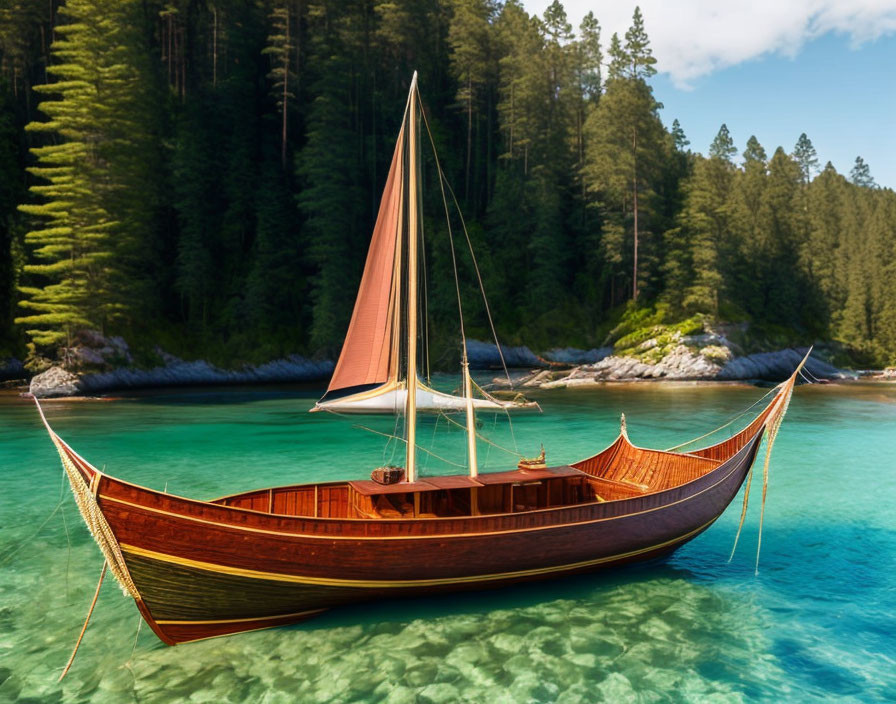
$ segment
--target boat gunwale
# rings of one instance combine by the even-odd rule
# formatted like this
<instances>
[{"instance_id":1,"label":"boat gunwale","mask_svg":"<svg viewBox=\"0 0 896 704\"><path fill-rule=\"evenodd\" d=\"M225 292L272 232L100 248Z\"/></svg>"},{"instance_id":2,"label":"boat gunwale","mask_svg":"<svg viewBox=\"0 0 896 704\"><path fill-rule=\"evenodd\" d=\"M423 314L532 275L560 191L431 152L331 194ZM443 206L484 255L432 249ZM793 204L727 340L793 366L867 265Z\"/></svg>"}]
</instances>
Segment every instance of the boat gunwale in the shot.
<instances>
[{"instance_id":1,"label":"boat gunwale","mask_svg":"<svg viewBox=\"0 0 896 704\"><path fill-rule=\"evenodd\" d=\"M557 522L545 525L472 532L396 535L342 535L336 534L295 532L256 527L217 521L199 516L150 507L99 493L98 498L154 513L168 515L179 519L242 531L314 540L414 540L479 537L485 535L499 535L557 529L626 518L656 511L691 500L727 481L739 464L733 460L752 448L757 439L755 435L738 452L706 474L690 482L656 492L607 501L592 501L572 505L549 507L531 511L473 516L439 517L429 517L398 519L311 517L276 514L214 504L214 506L280 519L323 522L339 521L349 523L397 526L453 520L460 521L541 515L560 510L572 510L600 505L618 504L628 501L637 501L666 494L699 480L707 478L724 468L729 470L722 478L694 493L686 495L679 499L636 511L578 521ZM200 505L206 503L169 494L154 493Z\"/></svg>"},{"instance_id":2,"label":"boat gunwale","mask_svg":"<svg viewBox=\"0 0 896 704\"><path fill-rule=\"evenodd\" d=\"M95 473L98 498L151 511L225 527L285 535L333 539L420 539L432 536L422 535L375 536L364 535L340 536L322 533L302 533L250 527L228 522L214 521L185 513L155 508L110 496L100 490L99 483L102 478L163 498L174 499L200 508L208 506L224 509L240 514L250 514L280 520L308 521L324 525L349 524L402 526L450 521L464 522L487 519L503 519L516 516L539 516L562 510L571 510L599 505L618 505L622 502L640 500L651 497L661 497L670 492L684 489L711 476L737 458L756 438L764 433L766 426L765 421L736 453L721 461L699 456L694 458L717 463L709 471L693 479L665 489L645 492L635 496L600 501L596 500L575 504L546 507L527 511L472 515L395 518L340 517L281 514L217 503L226 499L258 492L306 487L349 487L348 480L307 483L255 489L210 500L197 499L161 491L122 479L98 469L80 455L54 431L50 430L70 452ZM622 440L634 448L644 451L673 455L677 457L689 457L691 453L680 453L639 447L632 444L625 433L621 433L601 451L580 462L599 456ZM768 414L781 399L783 387L741 432L764 415ZM561 527L571 523L557 523L546 526L492 531L488 533L499 533ZM439 537L477 535L473 532L434 534ZM711 448L728 442L729 438L707 447ZM641 513L635 512L609 517L614 518ZM597 479L602 478L583 472L587 476Z\"/></svg>"},{"instance_id":3,"label":"boat gunwale","mask_svg":"<svg viewBox=\"0 0 896 704\"><path fill-rule=\"evenodd\" d=\"M644 492L641 496L649 496L684 487L707 476L735 457L743 447L723 460L717 460L694 453L708 450L722 445L746 430L757 420L770 412L775 403L780 399L780 389L764 409L760 412L738 433L717 443L699 448L691 452L680 452L644 447L632 443L627 433L620 433L616 438L602 449L590 456L562 465L555 465L548 468L569 467L577 469L576 465L595 458L608 451L622 439L634 449L648 452L674 456L678 458L694 459L715 464L709 471L693 479L665 489ZM385 519L322 517L305 517L231 506L217 502L248 495L252 493L285 489L297 489L305 487L325 487L347 485L351 482L362 480L347 479L324 482L308 482L289 485L267 486L205 500L191 499L179 495L178 498L241 510L263 515L320 519L325 520L347 520L380 521ZM525 512L530 513L596 503L609 503L626 500L640 496L580 503L564 506L548 507ZM401 519L404 523L408 520L452 520L464 518L479 518L483 516L454 516L450 517L426 517L407 519ZM517 515L524 512L506 512L505 513L485 514L489 517L509 515ZM505 473L509 470L498 470L494 472L481 472L480 475ZM113 477L118 481L141 488L146 487ZM580 470L583 475L596 479L602 478ZM764 423L755 433L760 435L765 429ZM436 477L446 476L452 477L465 475L432 475ZM752 441L754 437L750 437L745 446Z\"/></svg>"}]
</instances>

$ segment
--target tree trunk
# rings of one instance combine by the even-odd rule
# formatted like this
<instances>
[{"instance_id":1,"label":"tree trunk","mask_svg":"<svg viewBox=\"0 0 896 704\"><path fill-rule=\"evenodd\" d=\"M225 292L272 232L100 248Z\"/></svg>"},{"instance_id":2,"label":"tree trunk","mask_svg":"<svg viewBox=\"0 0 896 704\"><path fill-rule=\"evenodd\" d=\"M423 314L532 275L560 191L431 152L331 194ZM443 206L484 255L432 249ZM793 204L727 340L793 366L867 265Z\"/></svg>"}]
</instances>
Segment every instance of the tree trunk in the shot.
<instances>
[{"instance_id":1,"label":"tree trunk","mask_svg":"<svg viewBox=\"0 0 896 704\"><path fill-rule=\"evenodd\" d=\"M638 242L639 238L638 223L638 188L636 151L637 147L637 133L633 133L633 161L634 165L633 182L633 204L634 226L634 253L633 276L633 300L637 302L638 294Z\"/></svg>"},{"instance_id":2,"label":"tree trunk","mask_svg":"<svg viewBox=\"0 0 896 704\"><path fill-rule=\"evenodd\" d=\"M214 6L212 9L213 15L213 87L216 87L217 81L217 35L218 25L217 10Z\"/></svg>"},{"instance_id":3,"label":"tree trunk","mask_svg":"<svg viewBox=\"0 0 896 704\"><path fill-rule=\"evenodd\" d=\"M289 5L286 6L285 29L285 47L283 63L283 72L282 114L281 159L282 167L285 171L287 163L287 135L288 97L289 56L290 28L290 20Z\"/></svg>"},{"instance_id":4,"label":"tree trunk","mask_svg":"<svg viewBox=\"0 0 896 704\"><path fill-rule=\"evenodd\" d=\"M468 71L467 91L468 89L467 102L468 123L467 130L467 149L466 168L465 191L465 202L469 207L469 188L470 176L471 154L472 115L472 88L471 77Z\"/></svg>"}]
</instances>

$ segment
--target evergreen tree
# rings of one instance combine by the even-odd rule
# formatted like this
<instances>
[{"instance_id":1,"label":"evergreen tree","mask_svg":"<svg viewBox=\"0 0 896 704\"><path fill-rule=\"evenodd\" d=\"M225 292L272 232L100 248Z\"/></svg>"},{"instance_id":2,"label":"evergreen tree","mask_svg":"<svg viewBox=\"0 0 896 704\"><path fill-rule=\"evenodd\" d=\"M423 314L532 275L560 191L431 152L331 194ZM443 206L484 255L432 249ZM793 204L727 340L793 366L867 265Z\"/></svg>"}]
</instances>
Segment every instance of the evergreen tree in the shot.
<instances>
[{"instance_id":1,"label":"evergreen tree","mask_svg":"<svg viewBox=\"0 0 896 704\"><path fill-rule=\"evenodd\" d=\"M621 42L617 33L614 33L611 38L608 54L610 58L608 69L608 79L620 79L628 77L629 66L631 65L631 58L623 47Z\"/></svg>"},{"instance_id":2,"label":"evergreen tree","mask_svg":"<svg viewBox=\"0 0 896 704\"><path fill-rule=\"evenodd\" d=\"M255 196L257 224L255 242L251 257L252 267L246 282L245 315L247 324L259 331L261 337L270 345L272 340L279 345L272 352L272 356L286 354L297 349L305 334L306 312L303 307L304 291L304 263L302 259L302 245L296 208L290 193L288 180L281 170L277 168L277 159L269 153L263 165Z\"/></svg>"},{"instance_id":3,"label":"evergreen tree","mask_svg":"<svg viewBox=\"0 0 896 704\"><path fill-rule=\"evenodd\" d=\"M521 159L524 173L528 173L530 152L539 147L538 137L544 133L542 128L545 120L546 92L551 87L544 79L546 75L543 51L544 41L537 18L530 18L517 0L509 0L503 7L497 23L498 38L501 48L498 109L506 151L503 156L509 160Z\"/></svg>"},{"instance_id":4,"label":"evergreen tree","mask_svg":"<svg viewBox=\"0 0 896 704\"><path fill-rule=\"evenodd\" d=\"M808 274L820 291L826 310L824 318L829 329L836 327L835 312L843 309L846 284L842 263L845 258L843 249L846 225L844 219L848 197L846 193L849 186L829 163L807 188L808 233L804 246L803 256Z\"/></svg>"},{"instance_id":5,"label":"evergreen tree","mask_svg":"<svg viewBox=\"0 0 896 704\"><path fill-rule=\"evenodd\" d=\"M695 162L693 174L685 185L685 200L681 220L681 229L690 246L688 255L685 260L690 262L692 273L689 281L678 280L674 282L680 292L682 306L688 313L701 312L718 316L724 295L724 276L732 247L731 202L731 192L735 169L730 160L723 157L723 152L706 159L700 158Z\"/></svg>"},{"instance_id":6,"label":"evergreen tree","mask_svg":"<svg viewBox=\"0 0 896 704\"><path fill-rule=\"evenodd\" d=\"M671 134L673 141L674 148L680 152L684 152L690 144L677 118L672 121Z\"/></svg>"},{"instance_id":7,"label":"evergreen tree","mask_svg":"<svg viewBox=\"0 0 896 704\"><path fill-rule=\"evenodd\" d=\"M726 124L722 123L719 131L710 146L709 152L710 158L716 158L731 162L737 151Z\"/></svg>"},{"instance_id":8,"label":"evergreen tree","mask_svg":"<svg viewBox=\"0 0 896 704\"><path fill-rule=\"evenodd\" d=\"M219 109L216 103L212 102L207 108L198 103L187 107L177 126L173 159L173 203L177 216L179 235L177 250L175 288L182 297L182 314L185 319L205 331L218 289L222 282L216 264L217 238L222 226L221 217L226 204L220 180L225 168L218 136L220 128L218 123Z\"/></svg>"},{"instance_id":9,"label":"evergreen tree","mask_svg":"<svg viewBox=\"0 0 896 704\"><path fill-rule=\"evenodd\" d=\"M577 47L579 55L577 63L579 89L585 101L592 105L596 105L601 93L602 85L601 67L603 59L601 44L601 27L593 12L589 11L581 21L579 33L580 38Z\"/></svg>"},{"instance_id":10,"label":"evergreen tree","mask_svg":"<svg viewBox=\"0 0 896 704\"><path fill-rule=\"evenodd\" d=\"M314 22L309 61L318 70L310 90L315 97L307 121L306 143L297 160L297 169L303 184L297 201L305 220L304 227L309 256L315 270L310 282L312 320L309 340L313 348L335 354L345 334L366 248L359 239L368 237L369 233L361 233L362 220L359 205L363 200L358 177L360 171L356 136L353 129L352 114L344 102L344 96L350 93L351 74L349 68L351 57L336 30L335 8L323 3L309 8L309 16Z\"/></svg>"},{"instance_id":11,"label":"evergreen tree","mask_svg":"<svg viewBox=\"0 0 896 704\"><path fill-rule=\"evenodd\" d=\"M295 99L298 80L294 65L294 59L296 44L297 25L299 21L299 12L294 0L275 0L270 16L271 28L268 38L268 44L262 52L271 58L271 69L267 77L272 80L272 89L281 118L281 163L284 170L287 164L288 120L290 103Z\"/></svg>"},{"instance_id":12,"label":"evergreen tree","mask_svg":"<svg viewBox=\"0 0 896 704\"><path fill-rule=\"evenodd\" d=\"M627 76L637 80L646 80L656 74L656 59L652 56L652 52L644 26L643 18L639 6L635 7L631 26L625 36L625 51L629 59L630 64Z\"/></svg>"},{"instance_id":13,"label":"evergreen tree","mask_svg":"<svg viewBox=\"0 0 896 704\"><path fill-rule=\"evenodd\" d=\"M31 313L16 320L27 327L33 346L44 349L71 345L77 331L87 328L103 330L114 321L132 316L141 295L138 257L147 255L140 250L153 199L145 162L152 162L144 120L152 113L152 101L137 51L141 46L142 9L139 3L116 0L70 0L59 12L68 21L55 29L60 36L52 48L59 61L50 71L61 80L35 89L47 96L39 108L50 120L29 124L29 131L59 135L60 140L31 150L40 165L29 170L48 183L31 186L31 192L47 201L40 205L22 205L19 209L43 222L25 236L37 262L26 265L26 271L34 277L35 285L21 288L27 298L20 303Z\"/></svg>"},{"instance_id":14,"label":"evergreen tree","mask_svg":"<svg viewBox=\"0 0 896 704\"><path fill-rule=\"evenodd\" d=\"M458 88L456 96L466 115L466 153L464 187L465 201L469 203L473 146L473 130L474 112L478 114L479 105L492 71L490 22L495 11L489 0L453 0L453 13L448 36L451 47L451 66Z\"/></svg>"},{"instance_id":15,"label":"evergreen tree","mask_svg":"<svg viewBox=\"0 0 896 704\"><path fill-rule=\"evenodd\" d=\"M650 231L649 226L645 227L644 215L651 215L649 201L653 195L658 168L663 156L664 131L658 116L659 105L644 78L652 67L649 45L640 20L640 13L636 9L632 27L627 34L627 48L621 50L617 36L610 45L611 67L606 92L586 123L588 145L584 170L590 191L596 193L605 207L620 211L624 222L631 213L632 237L632 298L637 301L639 290L639 240L643 230ZM620 244L618 238L606 238L605 243L615 248ZM629 47L638 53L635 58L629 53ZM621 260L621 256L617 253L615 260ZM617 223L616 235L621 223ZM623 65L632 68L623 70Z\"/></svg>"},{"instance_id":16,"label":"evergreen tree","mask_svg":"<svg viewBox=\"0 0 896 704\"><path fill-rule=\"evenodd\" d=\"M765 237L760 243L761 261L762 265L759 270L759 279L762 283L760 303L751 313L781 326L789 324L805 330L812 324L812 314L807 307L810 302L808 283L804 281L799 263L799 232L796 216L798 212L796 206L801 180L799 165L779 146L768 163L768 181L763 196L763 230Z\"/></svg>"},{"instance_id":17,"label":"evergreen tree","mask_svg":"<svg viewBox=\"0 0 896 704\"><path fill-rule=\"evenodd\" d=\"M873 188L877 185L871 175L870 169L861 156L857 156L855 163L850 173L850 179L853 184L860 187Z\"/></svg>"},{"instance_id":18,"label":"evergreen tree","mask_svg":"<svg viewBox=\"0 0 896 704\"><path fill-rule=\"evenodd\" d=\"M602 51L600 41L600 24L590 11L583 19L580 28L580 37L574 46L572 60L577 94L575 104L575 142L576 160L575 167L584 196L584 181L580 178L585 159L585 147L584 126L588 113L596 107L601 94L601 73Z\"/></svg>"},{"instance_id":19,"label":"evergreen tree","mask_svg":"<svg viewBox=\"0 0 896 704\"><path fill-rule=\"evenodd\" d=\"M811 141L806 134L802 132L794 148L792 156L796 161L800 168L804 185L808 184L812 179L817 170L818 164L818 160L816 151Z\"/></svg>"},{"instance_id":20,"label":"evergreen tree","mask_svg":"<svg viewBox=\"0 0 896 704\"><path fill-rule=\"evenodd\" d=\"M0 357L9 356L13 350L14 334L12 324L15 312L16 291L21 265L21 236L16 207L24 199L25 185L22 169L23 159L20 136L20 127L14 119L13 102L6 90L7 86L0 82Z\"/></svg>"}]
</instances>

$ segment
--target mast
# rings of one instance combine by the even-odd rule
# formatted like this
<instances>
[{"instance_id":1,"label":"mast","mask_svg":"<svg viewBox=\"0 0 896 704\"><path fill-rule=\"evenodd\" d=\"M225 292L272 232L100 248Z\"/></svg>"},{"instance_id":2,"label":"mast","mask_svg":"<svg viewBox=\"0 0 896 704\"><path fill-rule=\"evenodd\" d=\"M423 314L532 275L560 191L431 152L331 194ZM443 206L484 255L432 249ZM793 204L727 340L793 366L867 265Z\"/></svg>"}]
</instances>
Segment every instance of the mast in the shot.
<instances>
[{"instance_id":1,"label":"mast","mask_svg":"<svg viewBox=\"0 0 896 704\"><path fill-rule=\"evenodd\" d=\"M466 400L466 408L467 430L468 450L469 472L471 477L474 478L478 476L478 468L476 444L475 418L472 391L472 385L466 348L466 340L464 340L463 374L464 384L464 393Z\"/></svg>"},{"instance_id":2,"label":"mast","mask_svg":"<svg viewBox=\"0 0 896 704\"><path fill-rule=\"evenodd\" d=\"M406 379L407 395L405 414L407 431L406 462L406 481L411 482L416 481L416 401L417 379L417 257L418 208L417 139L417 125L415 95L417 88L417 72L415 71L411 82L409 99L408 152L408 249L407 253L408 273L407 308L408 312L407 375Z\"/></svg>"}]
</instances>

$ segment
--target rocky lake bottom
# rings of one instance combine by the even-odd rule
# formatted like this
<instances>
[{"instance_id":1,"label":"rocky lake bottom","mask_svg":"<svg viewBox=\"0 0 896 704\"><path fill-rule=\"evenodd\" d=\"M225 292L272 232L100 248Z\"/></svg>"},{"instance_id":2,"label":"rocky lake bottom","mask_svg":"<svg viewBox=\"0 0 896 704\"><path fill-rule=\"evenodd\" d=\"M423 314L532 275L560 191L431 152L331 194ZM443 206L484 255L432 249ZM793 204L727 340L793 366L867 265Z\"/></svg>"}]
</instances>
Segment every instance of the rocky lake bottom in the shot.
<instances>
[{"instance_id":1,"label":"rocky lake bottom","mask_svg":"<svg viewBox=\"0 0 896 704\"><path fill-rule=\"evenodd\" d=\"M8 391L0 399L0 701L41 702L458 702L885 702L896 696L896 383L800 386L774 448L758 575L754 573L760 492L756 482L743 535L733 561L728 561L740 513L740 496L712 528L662 562L489 592L363 605L329 612L303 624L168 648L158 641L111 579L107 580L74 667L62 684L56 682L80 630L103 561L76 512L54 451L32 405ZM206 498L261 486L366 476L372 467L395 458L395 446L356 427L359 420L307 413L321 389L234 387L145 392L105 401L49 401L45 409L56 430L81 454L113 475L177 494ZM550 462L570 462L598 451L614 439L624 410L633 443L664 448L717 427L767 392L749 385L635 384L532 392L545 411L506 418L482 417L482 432L500 444L533 453L543 441ZM419 433L422 445L453 461L463 461L463 434L443 420L426 418ZM479 459L488 469L508 468L513 459L488 445ZM372 418L362 424L384 432L393 431L394 418ZM448 474L458 469L425 459L422 473Z\"/></svg>"}]
</instances>

